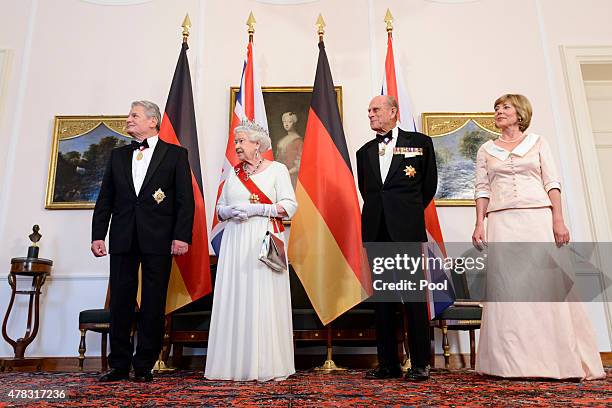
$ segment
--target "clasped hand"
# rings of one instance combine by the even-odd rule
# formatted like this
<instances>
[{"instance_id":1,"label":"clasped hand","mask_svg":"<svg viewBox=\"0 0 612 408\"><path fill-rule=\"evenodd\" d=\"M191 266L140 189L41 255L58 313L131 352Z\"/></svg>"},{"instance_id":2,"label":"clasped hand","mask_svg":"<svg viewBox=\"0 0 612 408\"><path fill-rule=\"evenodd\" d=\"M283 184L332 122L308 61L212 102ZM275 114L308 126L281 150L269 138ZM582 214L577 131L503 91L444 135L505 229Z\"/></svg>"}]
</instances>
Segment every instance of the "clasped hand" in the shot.
<instances>
[{"instance_id":1,"label":"clasped hand","mask_svg":"<svg viewBox=\"0 0 612 408\"><path fill-rule=\"evenodd\" d=\"M219 218L224 221L229 219L233 219L239 221L244 221L253 216L278 217L278 212L275 204L238 204L240 205L220 206L218 210Z\"/></svg>"}]
</instances>

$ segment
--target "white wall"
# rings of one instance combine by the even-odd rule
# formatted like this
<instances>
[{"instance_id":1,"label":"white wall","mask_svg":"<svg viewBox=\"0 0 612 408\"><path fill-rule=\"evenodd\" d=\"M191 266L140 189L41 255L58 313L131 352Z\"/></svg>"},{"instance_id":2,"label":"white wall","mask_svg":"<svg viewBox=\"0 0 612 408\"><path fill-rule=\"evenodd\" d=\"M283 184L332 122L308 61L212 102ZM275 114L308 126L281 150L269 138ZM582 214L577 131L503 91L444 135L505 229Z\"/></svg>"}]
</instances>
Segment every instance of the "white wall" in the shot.
<instances>
[{"instance_id":1,"label":"white wall","mask_svg":"<svg viewBox=\"0 0 612 408\"><path fill-rule=\"evenodd\" d=\"M207 208L212 208L228 133L229 87L238 85L247 42L245 21L251 9L257 20L255 37L256 55L263 86L313 85L317 54L315 21L320 11L327 22L326 46L335 83L343 87L345 129L351 154L371 136L366 115L367 103L380 87L386 44L384 13L389 6L395 18L395 53L400 58L417 117L423 112L450 111L490 111L494 98L507 91L527 94L536 108L531 130L547 136L560 158L574 147L565 144L564 134L572 128L559 51L559 45L612 44L612 27L607 20L612 8L608 0L571 1L537 0L494 1L486 0L447 5L424 0L335 0L288 6L269 5L252 0L211 0L144 1L134 5L103 6L80 0L20 1L0 0L0 49L12 49L4 109L0 117L0 264L8 268L11 257L25 255L31 225L40 224L42 233L41 256L55 260L53 276L44 287L42 333L28 350L29 355L74 356L78 346L77 311L103 305L109 260L94 260L89 251L91 211L48 211L44 205L54 115L126 114L133 99L151 99L164 106L180 46L180 24L187 11L193 23L189 54L194 84ZM576 240L590 239L581 180L571 175L575 165L564 160L569 221ZM470 238L474 221L474 208L445 207L438 210L446 241L464 241ZM599 317L595 324L601 350L610 350L606 321ZM20 325L25 319L22 303L10 324L11 334L21 336ZM5 310L9 285L0 283L0 314ZM0 355L12 354L7 344L0 343ZM97 346L90 342L92 352Z\"/></svg>"}]
</instances>

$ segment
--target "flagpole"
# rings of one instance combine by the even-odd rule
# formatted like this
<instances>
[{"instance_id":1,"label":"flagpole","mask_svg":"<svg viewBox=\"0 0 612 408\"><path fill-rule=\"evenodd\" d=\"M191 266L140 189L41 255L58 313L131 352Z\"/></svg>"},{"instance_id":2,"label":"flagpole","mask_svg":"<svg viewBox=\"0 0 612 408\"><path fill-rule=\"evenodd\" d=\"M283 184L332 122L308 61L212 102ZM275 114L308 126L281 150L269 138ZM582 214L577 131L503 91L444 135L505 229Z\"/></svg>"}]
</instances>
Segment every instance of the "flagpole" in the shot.
<instances>
[{"instance_id":1,"label":"flagpole","mask_svg":"<svg viewBox=\"0 0 612 408\"><path fill-rule=\"evenodd\" d=\"M403 336L403 344L405 352L405 357L401 364L402 371L407 372L411 367L411 362L409 352L408 342L407 323L407 317L405 308L402 308L402 318L403 328L402 332ZM392 40L393 24L393 20L394 20L389 8L388 8L385 15L384 20L389 40Z\"/></svg>"},{"instance_id":2,"label":"flagpole","mask_svg":"<svg viewBox=\"0 0 612 408\"><path fill-rule=\"evenodd\" d=\"M384 21L386 24L386 30L388 34L388 38L392 38L393 24L393 17L390 11L390 9L387 9Z\"/></svg>"},{"instance_id":3,"label":"flagpole","mask_svg":"<svg viewBox=\"0 0 612 408\"><path fill-rule=\"evenodd\" d=\"M332 327L330 322L326 327L327 329L327 352L326 359L322 366L316 367L313 369L316 371L326 373L330 373L340 371L346 371L346 368L337 366L333 360L332 331ZM319 43L323 42L324 38L325 28L326 25L321 14L320 13L316 22L317 32L319 39Z\"/></svg>"},{"instance_id":4,"label":"flagpole","mask_svg":"<svg viewBox=\"0 0 612 408\"><path fill-rule=\"evenodd\" d=\"M249 42L249 43L253 43L253 38L255 30L255 25L256 21L253 15L252 11L251 11L247 20L246 25L248 26Z\"/></svg>"},{"instance_id":5,"label":"flagpole","mask_svg":"<svg viewBox=\"0 0 612 408\"><path fill-rule=\"evenodd\" d=\"M187 13L184 19L181 27L183 28L182 34L183 38L183 43L187 43L188 42L188 38L190 34L190 29L192 25L189 17L188 13Z\"/></svg>"},{"instance_id":6,"label":"flagpole","mask_svg":"<svg viewBox=\"0 0 612 408\"><path fill-rule=\"evenodd\" d=\"M159 373L159 374L168 373L176 371L176 368L167 366L163 358L168 358L171 346L169 343L170 338L169 333L172 323L171 319L172 319L171 315L166 315L165 324L164 336L161 350L158 359L154 365L152 372ZM190 34L190 30L192 26L188 13L187 13L181 26L183 30L182 33L182 42L186 44L188 42L188 38Z\"/></svg>"}]
</instances>

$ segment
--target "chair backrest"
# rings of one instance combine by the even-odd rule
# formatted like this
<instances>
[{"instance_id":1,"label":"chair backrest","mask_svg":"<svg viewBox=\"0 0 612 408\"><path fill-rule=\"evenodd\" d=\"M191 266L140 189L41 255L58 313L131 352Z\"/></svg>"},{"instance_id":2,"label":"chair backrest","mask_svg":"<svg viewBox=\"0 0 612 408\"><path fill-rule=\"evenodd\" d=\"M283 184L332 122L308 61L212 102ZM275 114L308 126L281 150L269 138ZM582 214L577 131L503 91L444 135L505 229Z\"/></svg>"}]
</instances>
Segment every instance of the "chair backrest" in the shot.
<instances>
[{"instance_id":1,"label":"chair backrest","mask_svg":"<svg viewBox=\"0 0 612 408\"><path fill-rule=\"evenodd\" d=\"M465 300L474 300L478 301L484 299L484 289L486 269L479 269L475 263L472 268L466 268L464 265L459 273L456 268L452 275L452 279L455 290L456 301ZM475 259L483 254L474 248L471 248L463 253L461 257L465 259Z\"/></svg>"}]
</instances>

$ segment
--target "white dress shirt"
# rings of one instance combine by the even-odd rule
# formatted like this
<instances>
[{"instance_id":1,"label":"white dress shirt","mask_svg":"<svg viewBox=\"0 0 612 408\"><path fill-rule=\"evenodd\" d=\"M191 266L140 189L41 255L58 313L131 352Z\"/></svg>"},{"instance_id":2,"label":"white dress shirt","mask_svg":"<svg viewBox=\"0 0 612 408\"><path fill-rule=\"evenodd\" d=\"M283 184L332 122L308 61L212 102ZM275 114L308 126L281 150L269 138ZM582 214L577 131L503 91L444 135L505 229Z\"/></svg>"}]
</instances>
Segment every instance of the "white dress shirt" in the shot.
<instances>
[{"instance_id":1,"label":"white dress shirt","mask_svg":"<svg viewBox=\"0 0 612 408\"><path fill-rule=\"evenodd\" d=\"M381 157L379 154L379 161L381 176L383 183L385 182L390 166L391 162L393 158L393 151L396 145L397 140L398 136L398 130L397 126L392 129L392 138L386 146L383 142L379 142L379 151L385 146L385 153Z\"/></svg>"},{"instance_id":2,"label":"white dress shirt","mask_svg":"<svg viewBox=\"0 0 612 408\"><path fill-rule=\"evenodd\" d=\"M146 139L149 146L149 148L142 150L143 157L141 160L137 160L137 156L140 151L139 149L134 150L132 158L132 174L134 186L137 195L138 195L142 186L152 156L159 138L157 134L156 136L150 137Z\"/></svg>"}]
</instances>

